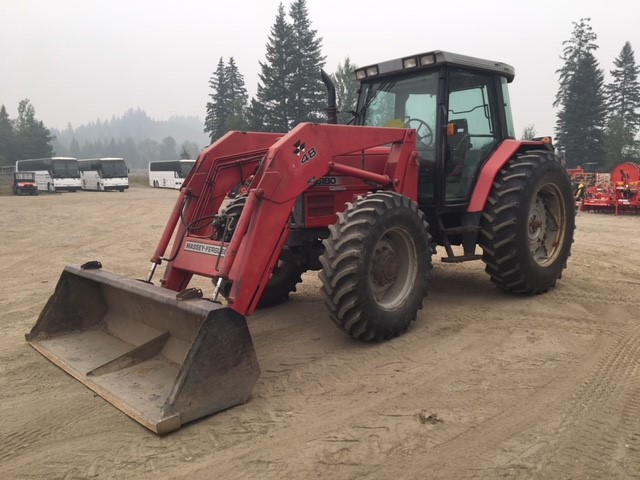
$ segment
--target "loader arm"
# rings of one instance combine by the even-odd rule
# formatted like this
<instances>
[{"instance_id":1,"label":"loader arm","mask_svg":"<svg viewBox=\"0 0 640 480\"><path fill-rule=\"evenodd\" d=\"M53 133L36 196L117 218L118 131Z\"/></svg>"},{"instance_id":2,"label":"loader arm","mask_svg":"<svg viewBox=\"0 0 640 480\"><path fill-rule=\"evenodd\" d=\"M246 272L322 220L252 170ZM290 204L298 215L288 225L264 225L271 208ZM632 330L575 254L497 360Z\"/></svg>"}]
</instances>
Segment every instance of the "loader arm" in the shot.
<instances>
[{"instance_id":1,"label":"loader arm","mask_svg":"<svg viewBox=\"0 0 640 480\"><path fill-rule=\"evenodd\" d=\"M373 184L372 189L387 189L401 192L415 200L417 195L418 166L414 131L408 129L345 126L305 123L275 141L265 150L235 153L224 143L237 141L239 136L231 134L214 148L228 154L216 157L212 154L205 154L201 167L189 180L171 219L177 224L180 213L190 221L211 215L216 211L225 195L242 176L255 169L246 202L232 238L228 244L210 238L210 232L203 226L195 235L181 223L176 231L172 260L166 269L163 284L167 288L178 291L186 288L192 274L221 279L229 284L227 298L228 306L239 313L249 315L253 312L276 264L289 234L289 219L296 200L319 179L331 172L347 174ZM339 157L355 152L361 152L366 162L366 149L390 144L388 157L383 170L374 172L339 163ZM162 239L167 242L173 232L169 224Z\"/></svg>"},{"instance_id":2,"label":"loader arm","mask_svg":"<svg viewBox=\"0 0 640 480\"><path fill-rule=\"evenodd\" d=\"M155 264L160 264L173 236L179 239L184 236L186 227L184 219L195 220L216 213L226 194L236 185L251 176L249 170L256 167L261 157L266 153L268 148L282 136L282 134L264 133L248 133L235 131L228 133L203 151L184 183L179 196L151 260ZM171 257L175 256L179 249L179 243L173 246ZM182 289L175 282L169 288L176 290Z\"/></svg>"}]
</instances>

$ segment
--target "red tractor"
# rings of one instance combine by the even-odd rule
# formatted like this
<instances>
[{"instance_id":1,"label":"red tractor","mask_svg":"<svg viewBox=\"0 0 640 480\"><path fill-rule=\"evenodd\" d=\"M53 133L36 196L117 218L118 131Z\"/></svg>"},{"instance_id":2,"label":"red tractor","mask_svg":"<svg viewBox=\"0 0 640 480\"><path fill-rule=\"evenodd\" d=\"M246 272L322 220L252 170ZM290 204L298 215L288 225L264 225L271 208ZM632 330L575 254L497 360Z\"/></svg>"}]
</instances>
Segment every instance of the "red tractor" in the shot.
<instances>
[{"instance_id":1,"label":"red tractor","mask_svg":"<svg viewBox=\"0 0 640 480\"><path fill-rule=\"evenodd\" d=\"M285 300L307 270L321 270L322 290L329 316L342 331L363 341L385 341L406 331L422 307L437 246L445 248L444 263L482 260L492 281L503 290L519 294L539 294L553 287L567 265L574 229L573 194L569 177L549 143L515 140L507 85L514 79L514 69L505 64L435 50L369 66L354 72L361 88L353 125L335 125L335 101L331 81L323 75L329 90L329 124L302 123L288 133L231 132L204 150L187 178L152 259L151 269L144 283L101 271L97 262L65 269L55 292L27 339L36 349L150 429L162 433L179 428L181 424L248 400L259 370L245 318L260 307ZM193 274L211 278L215 286L209 300L201 299L201 291L188 287ZM150 285L157 265L167 264L159 287Z\"/></svg>"}]
</instances>

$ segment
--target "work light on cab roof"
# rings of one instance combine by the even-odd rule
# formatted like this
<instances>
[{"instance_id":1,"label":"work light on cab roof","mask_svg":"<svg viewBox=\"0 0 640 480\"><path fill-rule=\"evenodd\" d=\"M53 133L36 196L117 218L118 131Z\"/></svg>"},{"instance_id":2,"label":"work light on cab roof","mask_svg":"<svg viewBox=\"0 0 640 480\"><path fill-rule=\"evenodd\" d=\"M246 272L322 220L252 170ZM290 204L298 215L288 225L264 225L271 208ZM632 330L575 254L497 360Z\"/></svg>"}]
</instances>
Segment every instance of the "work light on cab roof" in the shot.
<instances>
[{"instance_id":1,"label":"work light on cab roof","mask_svg":"<svg viewBox=\"0 0 640 480\"><path fill-rule=\"evenodd\" d=\"M395 59L363 67L354 71L354 78L359 81L377 76L401 73L408 70L431 67L435 65L444 64L448 64L468 68L475 68L497 72L505 76L508 82L512 81L515 75L515 71L513 67L501 62L486 60L478 58L439 50L428 52Z\"/></svg>"}]
</instances>

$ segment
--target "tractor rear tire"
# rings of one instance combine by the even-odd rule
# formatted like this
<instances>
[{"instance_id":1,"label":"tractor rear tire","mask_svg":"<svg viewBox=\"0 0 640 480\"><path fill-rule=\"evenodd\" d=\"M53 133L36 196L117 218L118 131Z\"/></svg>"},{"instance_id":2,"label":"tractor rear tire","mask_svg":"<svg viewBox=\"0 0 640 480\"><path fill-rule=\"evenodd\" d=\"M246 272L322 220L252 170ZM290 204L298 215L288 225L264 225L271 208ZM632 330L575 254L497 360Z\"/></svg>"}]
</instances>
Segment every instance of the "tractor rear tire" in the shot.
<instances>
[{"instance_id":1,"label":"tractor rear tire","mask_svg":"<svg viewBox=\"0 0 640 480\"><path fill-rule=\"evenodd\" d=\"M428 232L428 225L417 204L405 196L391 192L375 192L359 198L353 203L348 203L345 211L337 214L338 222L329 227L330 235L323 242L325 251L320 258L323 268L319 275L322 283L322 290L331 318L342 331L355 338L365 341L382 341L390 339L406 331L422 306L423 299L426 294L431 267L431 238Z\"/></svg>"},{"instance_id":2,"label":"tractor rear tire","mask_svg":"<svg viewBox=\"0 0 640 480\"><path fill-rule=\"evenodd\" d=\"M498 287L511 293L528 294L541 294L554 287L567 263L575 229L575 214L573 193L569 177L555 155L546 151L531 151L514 156L498 173L482 216L479 243L483 250L483 260L486 265L485 270Z\"/></svg>"}]
</instances>

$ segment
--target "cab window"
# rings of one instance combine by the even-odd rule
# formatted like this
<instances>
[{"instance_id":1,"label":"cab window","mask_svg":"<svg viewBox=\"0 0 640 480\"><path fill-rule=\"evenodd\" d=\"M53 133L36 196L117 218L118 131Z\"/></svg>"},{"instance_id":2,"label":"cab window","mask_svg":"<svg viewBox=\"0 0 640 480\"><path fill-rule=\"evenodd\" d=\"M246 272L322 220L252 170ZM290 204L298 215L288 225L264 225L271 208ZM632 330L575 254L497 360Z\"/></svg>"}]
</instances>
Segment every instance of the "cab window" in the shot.
<instances>
[{"instance_id":1,"label":"cab window","mask_svg":"<svg viewBox=\"0 0 640 480\"><path fill-rule=\"evenodd\" d=\"M368 126L411 128L415 129L417 133L417 149L422 152L433 151L435 147L436 115L437 106L436 99L438 74L434 72L422 72L418 74L401 78L383 79L379 82L369 83L363 86L359 103L363 115L359 123Z\"/></svg>"},{"instance_id":2,"label":"cab window","mask_svg":"<svg viewBox=\"0 0 640 480\"><path fill-rule=\"evenodd\" d=\"M497 105L496 85L493 76L461 70L451 69L449 78L448 109L447 123L455 125L453 134L447 136L447 143L445 163L446 180L445 191L445 199L447 203L460 203L468 200L474 180L480 168L489 157L502 138Z\"/></svg>"}]
</instances>

